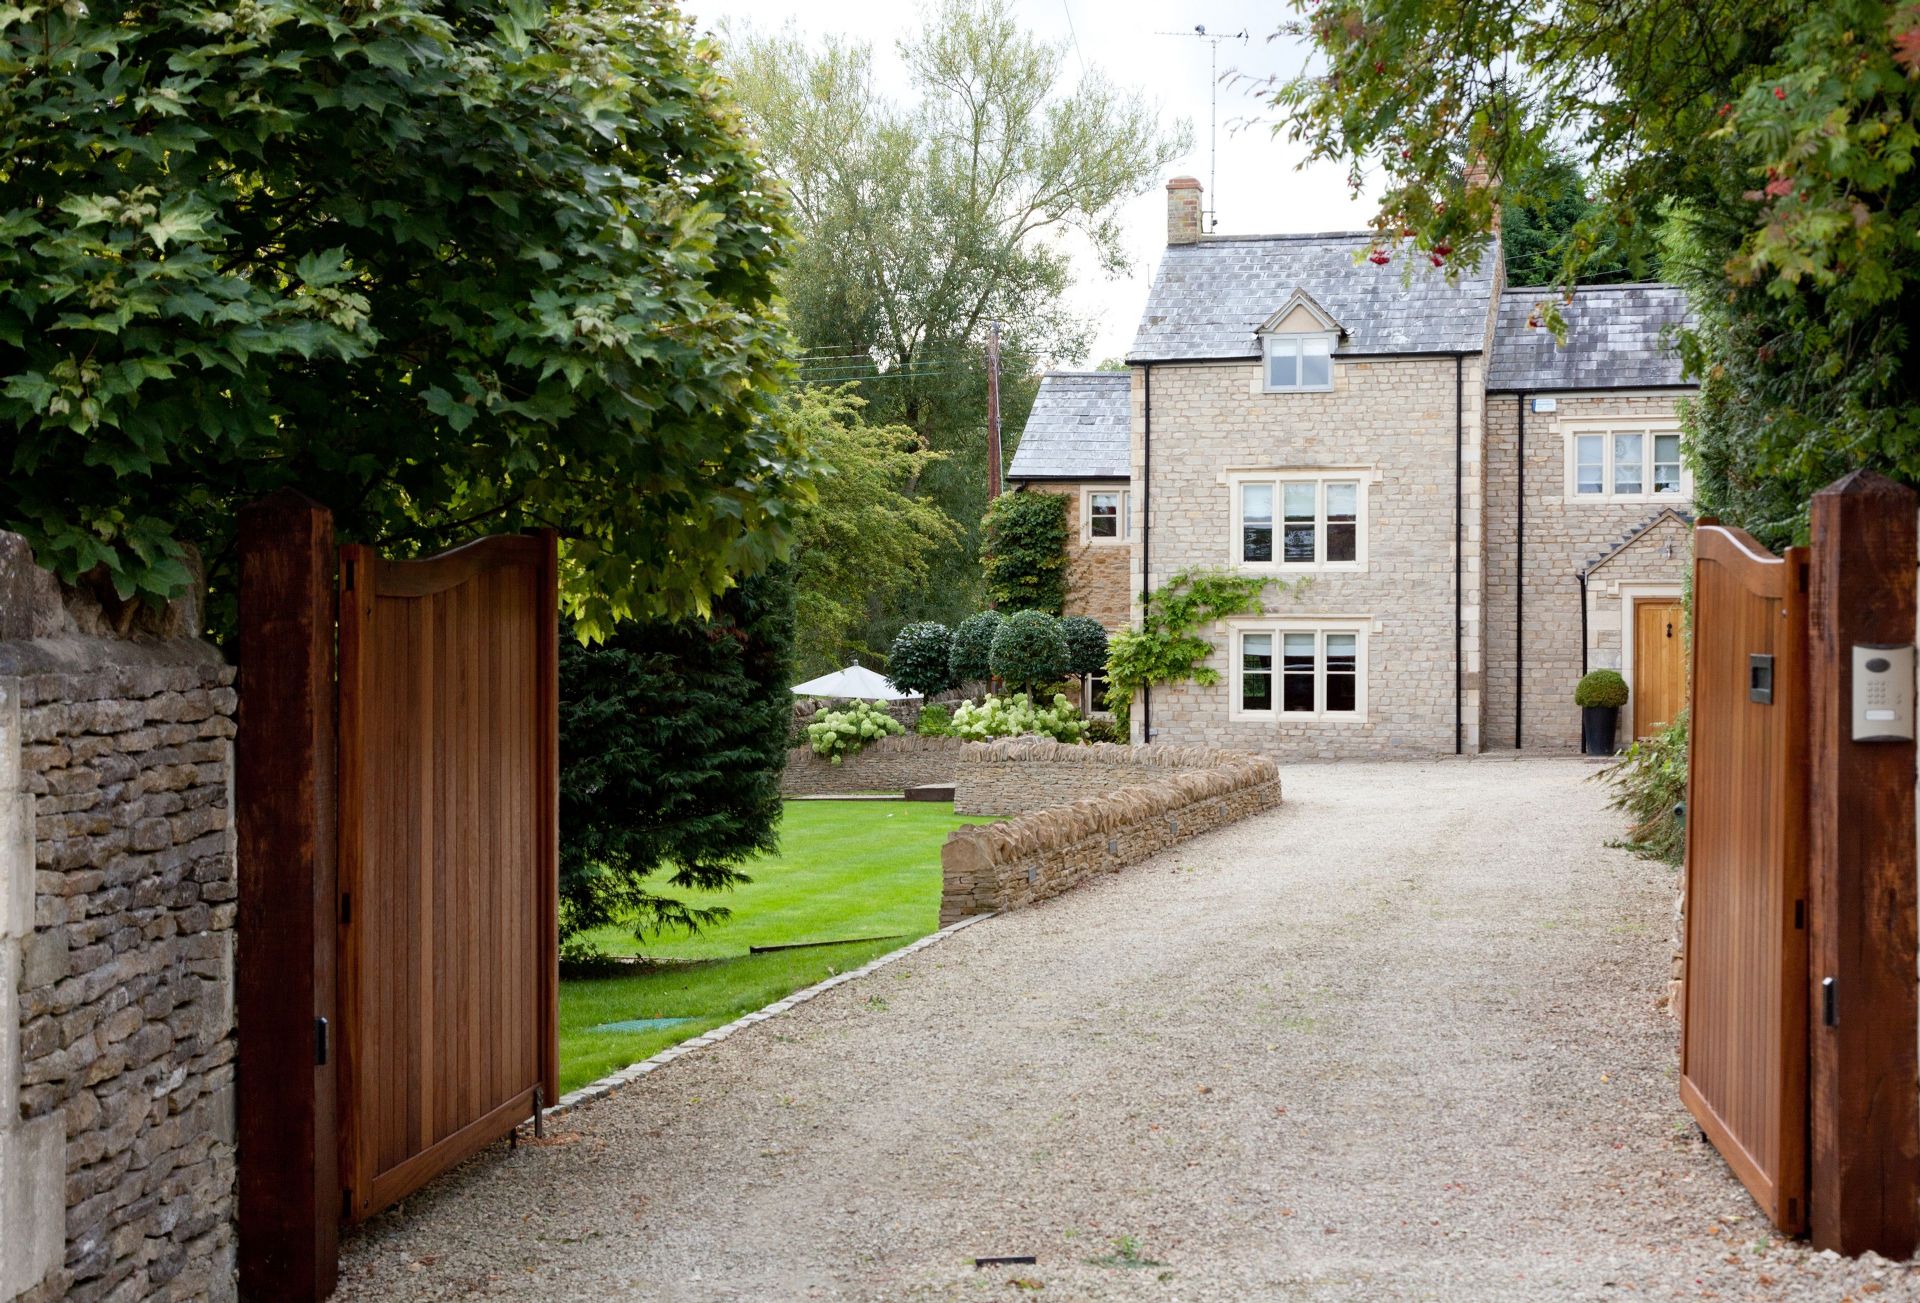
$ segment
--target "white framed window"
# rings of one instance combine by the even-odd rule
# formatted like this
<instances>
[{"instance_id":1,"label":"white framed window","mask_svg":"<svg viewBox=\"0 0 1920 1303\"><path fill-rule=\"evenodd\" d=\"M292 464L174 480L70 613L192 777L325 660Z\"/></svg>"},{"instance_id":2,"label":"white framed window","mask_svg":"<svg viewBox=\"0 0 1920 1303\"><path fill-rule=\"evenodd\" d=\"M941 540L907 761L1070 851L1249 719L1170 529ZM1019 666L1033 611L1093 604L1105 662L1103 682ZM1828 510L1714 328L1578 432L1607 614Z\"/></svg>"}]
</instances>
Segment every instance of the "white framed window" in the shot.
<instances>
[{"instance_id":1,"label":"white framed window","mask_svg":"<svg viewBox=\"0 0 1920 1303\"><path fill-rule=\"evenodd\" d=\"M1332 390L1332 354L1334 336L1330 334L1282 335L1263 335L1264 357L1264 388L1266 392L1305 392Z\"/></svg>"},{"instance_id":2,"label":"white framed window","mask_svg":"<svg viewBox=\"0 0 1920 1303\"><path fill-rule=\"evenodd\" d=\"M1669 425L1602 426L1572 425L1567 436L1567 497L1569 501L1648 501L1689 497L1692 485L1681 458L1679 430Z\"/></svg>"},{"instance_id":3,"label":"white framed window","mask_svg":"<svg viewBox=\"0 0 1920 1303\"><path fill-rule=\"evenodd\" d=\"M1108 702L1109 681L1106 670L1094 670L1083 678L1083 711L1089 715L1110 715L1111 711Z\"/></svg>"},{"instance_id":4,"label":"white framed window","mask_svg":"<svg viewBox=\"0 0 1920 1303\"><path fill-rule=\"evenodd\" d=\"M1117 543L1126 541L1129 531L1128 508L1128 492L1123 489L1090 489L1084 493L1083 540L1088 543Z\"/></svg>"},{"instance_id":5,"label":"white framed window","mask_svg":"<svg viewBox=\"0 0 1920 1303\"><path fill-rule=\"evenodd\" d=\"M1249 721L1296 719L1300 720L1355 721L1366 717L1366 621L1285 620L1267 623L1237 623L1231 633L1232 658L1230 718Z\"/></svg>"},{"instance_id":6,"label":"white framed window","mask_svg":"<svg viewBox=\"0 0 1920 1303\"><path fill-rule=\"evenodd\" d=\"M1365 513L1367 476L1359 471L1240 473L1228 477L1233 499L1233 535L1229 554L1236 567L1282 570L1361 569L1365 564Z\"/></svg>"}]
</instances>

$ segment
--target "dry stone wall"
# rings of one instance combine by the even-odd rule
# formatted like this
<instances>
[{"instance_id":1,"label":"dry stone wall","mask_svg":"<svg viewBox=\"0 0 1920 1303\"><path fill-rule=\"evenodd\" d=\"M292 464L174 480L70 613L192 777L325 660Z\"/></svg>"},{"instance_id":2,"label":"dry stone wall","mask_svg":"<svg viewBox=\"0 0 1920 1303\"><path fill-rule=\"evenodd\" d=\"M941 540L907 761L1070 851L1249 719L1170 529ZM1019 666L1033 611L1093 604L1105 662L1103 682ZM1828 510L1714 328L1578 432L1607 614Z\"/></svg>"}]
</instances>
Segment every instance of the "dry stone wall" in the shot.
<instances>
[{"instance_id":1,"label":"dry stone wall","mask_svg":"<svg viewBox=\"0 0 1920 1303\"><path fill-rule=\"evenodd\" d=\"M237 886L230 824L234 673L210 646L189 637L127 639L96 634L121 622L76 610L44 574L20 584L25 546L15 535L0 539L0 788L0 1229L0 1299L228 1299L234 1296L235 1158L233 968Z\"/></svg>"},{"instance_id":2,"label":"dry stone wall","mask_svg":"<svg viewBox=\"0 0 1920 1303\"><path fill-rule=\"evenodd\" d=\"M804 745L790 749L781 778L783 796L834 795L896 791L924 784L945 784L954 782L964 743L956 739L910 735L877 738L836 765Z\"/></svg>"},{"instance_id":3,"label":"dry stone wall","mask_svg":"<svg viewBox=\"0 0 1920 1303\"><path fill-rule=\"evenodd\" d=\"M992 771L994 780L974 794L1005 792L999 776L1015 780L1023 773L1038 791L1050 784L1061 795L1104 771L1115 778L1131 774L1135 783L993 824L967 826L953 831L943 848L942 927L978 913L1018 908L1055 896L1093 877L1144 860L1177 843L1280 804L1282 795L1277 765L1264 756L1195 748L1102 746L1079 748L1036 739L1019 739L988 744L969 744L962 782ZM1111 755L1081 763L1065 752L1131 752L1126 759Z\"/></svg>"},{"instance_id":4,"label":"dry stone wall","mask_svg":"<svg viewBox=\"0 0 1920 1303\"><path fill-rule=\"evenodd\" d=\"M1178 772L1216 769L1245 758L1242 754L1201 747L1060 744L1042 736L965 744L957 766L955 811L962 814L1007 815L1032 812L1151 783Z\"/></svg>"}]
</instances>

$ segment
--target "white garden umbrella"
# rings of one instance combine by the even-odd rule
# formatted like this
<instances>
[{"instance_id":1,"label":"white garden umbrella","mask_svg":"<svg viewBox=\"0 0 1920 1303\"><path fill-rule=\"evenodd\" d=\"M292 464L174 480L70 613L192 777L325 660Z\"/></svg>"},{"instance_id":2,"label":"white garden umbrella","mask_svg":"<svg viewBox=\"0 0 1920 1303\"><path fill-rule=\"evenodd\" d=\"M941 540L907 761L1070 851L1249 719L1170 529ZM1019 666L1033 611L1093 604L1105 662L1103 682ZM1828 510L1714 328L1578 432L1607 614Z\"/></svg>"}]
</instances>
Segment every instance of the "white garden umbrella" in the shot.
<instances>
[{"instance_id":1,"label":"white garden umbrella","mask_svg":"<svg viewBox=\"0 0 1920 1303\"><path fill-rule=\"evenodd\" d=\"M901 691L882 675L857 663L793 687L792 692L798 696L845 699L888 700L918 699L921 694Z\"/></svg>"}]
</instances>

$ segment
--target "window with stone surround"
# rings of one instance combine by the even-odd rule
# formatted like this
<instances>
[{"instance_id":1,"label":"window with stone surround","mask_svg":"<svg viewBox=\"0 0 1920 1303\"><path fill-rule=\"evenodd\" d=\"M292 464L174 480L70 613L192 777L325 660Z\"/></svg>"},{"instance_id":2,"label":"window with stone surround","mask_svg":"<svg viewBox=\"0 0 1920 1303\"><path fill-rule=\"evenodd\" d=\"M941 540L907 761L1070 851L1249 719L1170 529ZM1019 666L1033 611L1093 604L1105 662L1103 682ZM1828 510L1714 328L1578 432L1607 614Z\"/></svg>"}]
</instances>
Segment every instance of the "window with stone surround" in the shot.
<instances>
[{"instance_id":1,"label":"window with stone surround","mask_svg":"<svg viewBox=\"0 0 1920 1303\"><path fill-rule=\"evenodd\" d=\"M1127 539L1129 530L1128 513L1128 491L1120 489L1106 490L1088 490L1084 496L1083 541L1090 543L1120 543Z\"/></svg>"},{"instance_id":2,"label":"window with stone surround","mask_svg":"<svg viewBox=\"0 0 1920 1303\"><path fill-rule=\"evenodd\" d=\"M1324 392L1332 389L1332 350L1335 337L1331 334L1264 335L1264 387L1267 392Z\"/></svg>"},{"instance_id":3,"label":"window with stone surround","mask_svg":"<svg viewBox=\"0 0 1920 1303\"><path fill-rule=\"evenodd\" d=\"M1671 424L1621 422L1608 424L1570 424L1567 428L1566 500L1604 502L1680 500L1690 496L1691 482L1680 456L1680 432Z\"/></svg>"},{"instance_id":4,"label":"window with stone surround","mask_svg":"<svg viewBox=\"0 0 1920 1303\"><path fill-rule=\"evenodd\" d=\"M1230 718L1247 721L1287 719L1341 721L1364 720L1366 709L1366 621L1314 621L1286 620L1261 623L1244 622L1233 625Z\"/></svg>"},{"instance_id":5,"label":"window with stone surround","mask_svg":"<svg viewBox=\"0 0 1920 1303\"><path fill-rule=\"evenodd\" d=\"M1364 569L1365 562L1365 477L1358 471L1242 473L1229 476L1234 518L1230 557L1242 569L1287 571Z\"/></svg>"}]
</instances>

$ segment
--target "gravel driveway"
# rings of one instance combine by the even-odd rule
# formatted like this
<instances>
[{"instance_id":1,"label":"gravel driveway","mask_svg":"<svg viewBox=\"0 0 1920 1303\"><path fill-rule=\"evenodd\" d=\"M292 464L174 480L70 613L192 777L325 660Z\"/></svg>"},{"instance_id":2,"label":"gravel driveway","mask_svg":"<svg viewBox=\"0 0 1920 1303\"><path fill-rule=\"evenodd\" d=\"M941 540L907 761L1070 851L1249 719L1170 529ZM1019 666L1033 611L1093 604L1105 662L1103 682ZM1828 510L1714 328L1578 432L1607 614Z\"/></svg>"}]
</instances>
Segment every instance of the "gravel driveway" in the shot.
<instances>
[{"instance_id":1,"label":"gravel driveway","mask_svg":"<svg viewBox=\"0 0 1920 1303\"><path fill-rule=\"evenodd\" d=\"M1873 1258L1856 1264L1778 1241L1676 1100L1675 1023L1656 1007L1667 978L1674 872L1603 847L1618 823L1579 760L1482 760L1288 768L1286 806L1025 912L994 919L654 1073L629 1089L556 1122L545 1145L496 1146L351 1239L342 1265L342 1298L715 1299L1325 1299L1913 1298L1920 1274ZM1038 1265L975 1269L974 1257L1036 1254Z\"/></svg>"}]
</instances>

